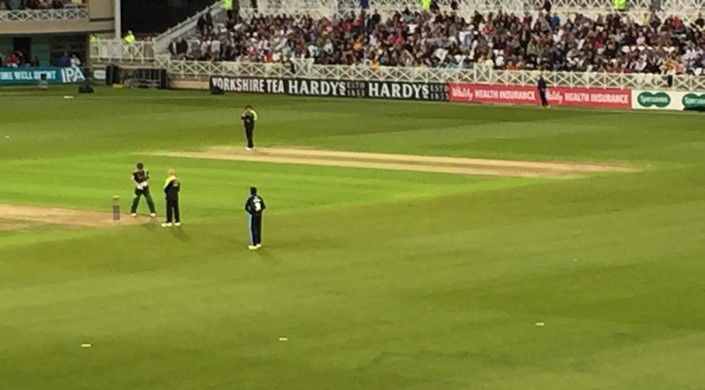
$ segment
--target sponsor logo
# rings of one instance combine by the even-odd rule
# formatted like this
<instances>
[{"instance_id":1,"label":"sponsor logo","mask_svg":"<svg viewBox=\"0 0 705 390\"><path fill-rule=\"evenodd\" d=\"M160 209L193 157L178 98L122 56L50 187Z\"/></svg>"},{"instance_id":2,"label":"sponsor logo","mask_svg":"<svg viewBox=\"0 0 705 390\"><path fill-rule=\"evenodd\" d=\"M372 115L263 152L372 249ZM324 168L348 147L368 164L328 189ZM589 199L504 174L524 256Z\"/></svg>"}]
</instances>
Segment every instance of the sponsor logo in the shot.
<instances>
[{"instance_id":1,"label":"sponsor logo","mask_svg":"<svg viewBox=\"0 0 705 390\"><path fill-rule=\"evenodd\" d=\"M42 75L46 75L46 79L49 81L59 81L59 70L43 70L39 71L25 70L11 70L9 71L3 71L0 75L0 80L8 82L32 82L41 80Z\"/></svg>"},{"instance_id":2,"label":"sponsor logo","mask_svg":"<svg viewBox=\"0 0 705 390\"><path fill-rule=\"evenodd\" d=\"M38 82L43 79L50 83L56 84L61 83L78 83L85 80L84 74L82 68L69 68L46 67L42 68L0 68L0 84L33 84Z\"/></svg>"},{"instance_id":3,"label":"sponsor logo","mask_svg":"<svg viewBox=\"0 0 705 390\"><path fill-rule=\"evenodd\" d=\"M285 93L284 80L280 79L254 78L224 77L212 77L210 82L211 88L216 87L226 92L257 93L283 94Z\"/></svg>"},{"instance_id":4,"label":"sponsor logo","mask_svg":"<svg viewBox=\"0 0 705 390\"><path fill-rule=\"evenodd\" d=\"M455 85L451 85L450 90L451 100L455 99L470 102L474 101L474 92L471 88L467 88L457 84Z\"/></svg>"},{"instance_id":5,"label":"sponsor logo","mask_svg":"<svg viewBox=\"0 0 705 390\"><path fill-rule=\"evenodd\" d=\"M500 104L524 104L528 105L539 104L540 100L538 89L532 86L520 85L478 84L460 83L450 83L449 88L449 100L455 102L466 102ZM631 108L631 91L627 90L574 87L548 87L547 96L550 104L560 106L618 108Z\"/></svg>"},{"instance_id":6,"label":"sponsor logo","mask_svg":"<svg viewBox=\"0 0 705 390\"><path fill-rule=\"evenodd\" d=\"M367 96L371 98L415 100L448 101L447 84L408 83L402 82L385 82L371 81L367 83Z\"/></svg>"},{"instance_id":7,"label":"sponsor logo","mask_svg":"<svg viewBox=\"0 0 705 390\"><path fill-rule=\"evenodd\" d=\"M309 79L296 79L292 80L288 80L287 94L292 95L317 96L330 96L335 97L344 96L348 96L347 81L307 80Z\"/></svg>"},{"instance_id":8,"label":"sponsor logo","mask_svg":"<svg viewBox=\"0 0 705 390\"><path fill-rule=\"evenodd\" d=\"M705 94L688 93L683 96L682 101L684 108L688 109L692 109L696 108L701 109L705 108Z\"/></svg>"},{"instance_id":9,"label":"sponsor logo","mask_svg":"<svg viewBox=\"0 0 705 390\"><path fill-rule=\"evenodd\" d=\"M105 80L107 75L105 70L100 69L98 70L94 70L93 73L93 78L97 80Z\"/></svg>"},{"instance_id":10,"label":"sponsor logo","mask_svg":"<svg viewBox=\"0 0 705 390\"><path fill-rule=\"evenodd\" d=\"M63 83L76 83L85 81L85 78L80 68L63 68L61 71Z\"/></svg>"},{"instance_id":11,"label":"sponsor logo","mask_svg":"<svg viewBox=\"0 0 705 390\"><path fill-rule=\"evenodd\" d=\"M563 104L564 100L567 101L571 101L571 99L575 99L575 96L570 96L570 94L563 94L553 90L548 90L547 97L548 100L550 104L561 105Z\"/></svg>"},{"instance_id":12,"label":"sponsor logo","mask_svg":"<svg viewBox=\"0 0 705 390\"><path fill-rule=\"evenodd\" d=\"M438 83L414 83L340 80L265 78L245 78L221 76L212 76L210 80L210 88L220 88L225 92L248 93L282 94L300 96L345 97L359 97L389 99L419 100L448 101L448 88L446 84Z\"/></svg>"},{"instance_id":13,"label":"sponsor logo","mask_svg":"<svg viewBox=\"0 0 705 390\"><path fill-rule=\"evenodd\" d=\"M671 102L671 98L669 94L665 92L658 92L654 93L648 92L643 92L638 95L637 99L637 103L641 106L646 108L651 107L666 108Z\"/></svg>"}]
</instances>

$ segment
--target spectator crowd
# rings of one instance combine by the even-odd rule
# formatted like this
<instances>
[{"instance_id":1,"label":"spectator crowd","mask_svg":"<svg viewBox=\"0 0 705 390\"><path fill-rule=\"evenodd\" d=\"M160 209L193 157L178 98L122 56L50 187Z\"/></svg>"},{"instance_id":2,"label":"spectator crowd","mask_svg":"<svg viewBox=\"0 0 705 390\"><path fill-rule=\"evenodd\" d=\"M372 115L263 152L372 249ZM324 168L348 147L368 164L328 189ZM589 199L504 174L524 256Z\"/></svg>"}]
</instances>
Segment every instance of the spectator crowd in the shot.
<instances>
[{"instance_id":1,"label":"spectator crowd","mask_svg":"<svg viewBox=\"0 0 705 390\"><path fill-rule=\"evenodd\" d=\"M310 16L256 16L244 22L230 14L225 23L215 24L209 15L203 15L198 22L199 36L193 40L173 42L169 49L175 58L209 61L288 62L294 59L308 59L318 64L452 68L470 68L480 65L497 69L520 70L590 71L631 73L702 74L705 64L705 21L700 14L690 24L676 16L664 17L655 12L646 13L641 20L634 20L624 13L608 14L592 18L579 14L565 20L545 10L519 15L502 12L484 14L476 13L466 20L453 12L412 12L407 9L384 18L377 12L364 11L346 17L314 19Z\"/></svg>"},{"instance_id":2,"label":"spectator crowd","mask_svg":"<svg viewBox=\"0 0 705 390\"><path fill-rule=\"evenodd\" d=\"M0 52L0 67L17 68L40 67L41 65L39 59L35 56L28 58L21 50L11 51L6 57ZM56 65L60 67L80 67L82 63L78 56L75 54L70 55L67 53L63 53L63 56L57 61Z\"/></svg>"},{"instance_id":3,"label":"spectator crowd","mask_svg":"<svg viewBox=\"0 0 705 390\"><path fill-rule=\"evenodd\" d=\"M53 9L76 8L85 6L85 0L2 0L0 3L0 10L10 10L8 11L31 9L31 10L40 9Z\"/></svg>"},{"instance_id":4,"label":"spectator crowd","mask_svg":"<svg viewBox=\"0 0 705 390\"><path fill-rule=\"evenodd\" d=\"M13 68L28 67L39 67L40 65L38 58L35 56L30 59L26 57L22 51L18 50L10 53L6 56L4 56L0 52L0 67L9 67Z\"/></svg>"}]
</instances>

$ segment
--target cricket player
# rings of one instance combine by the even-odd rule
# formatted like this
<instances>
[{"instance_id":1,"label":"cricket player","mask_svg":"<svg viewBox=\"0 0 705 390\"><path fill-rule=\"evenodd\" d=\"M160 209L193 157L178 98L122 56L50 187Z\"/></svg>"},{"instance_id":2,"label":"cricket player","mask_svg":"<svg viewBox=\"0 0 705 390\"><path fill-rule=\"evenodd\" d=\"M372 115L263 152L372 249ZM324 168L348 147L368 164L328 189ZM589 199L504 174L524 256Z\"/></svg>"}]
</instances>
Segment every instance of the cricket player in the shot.
<instances>
[{"instance_id":1,"label":"cricket player","mask_svg":"<svg viewBox=\"0 0 705 390\"><path fill-rule=\"evenodd\" d=\"M137 210L141 197L144 196L148 205L150 211L150 215L152 218L156 217L156 210L149 188L149 172L144 167L143 163L139 162L136 165L136 170L133 171L131 178L135 189L134 191L134 195L131 207L131 213L132 217L136 217Z\"/></svg>"},{"instance_id":2,"label":"cricket player","mask_svg":"<svg viewBox=\"0 0 705 390\"><path fill-rule=\"evenodd\" d=\"M247 150L249 151L253 150L254 146L254 139L253 141L255 124L258 118L256 111L249 105L245 107L245 110L241 117L245 131L247 142Z\"/></svg>"},{"instance_id":3,"label":"cricket player","mask_svg":"<svg viewBox=\"0 0 705 390\"><path fill-rule=\"evenodd\" d=\"M166 198L166 222L162 224L162 227L181 226L179 204L179 194L181 186L181 181L176 177L174 169L168 169L168 176L165 182L164 191Z\"/></svg>"},{"instance_id":4,"label":"cricket player","mask_svg":"<svg viewBox=\"0 0 705 390\"><path fill-rule=\"evenodd\" d=\"M258 195L256 187L250 187L250 194L245 204L245 209L249 216L250 243L249 248L251 250L255 250L262 247L261 239L262 221L262 216L263 212L266 208L263 198Z\"/></svg>"},{"instance_id":5,"label":"cricket player","mask_svg":"<svg viewBox=\"0 0 705 390\"><path fill-rule=\"evenodd\" d=\"M544 107L548 107L549 105L547 97L547 84L543 76L540 76L538 80L537 86L541 101L541 105Z\"/></svg>"}]
</instances>

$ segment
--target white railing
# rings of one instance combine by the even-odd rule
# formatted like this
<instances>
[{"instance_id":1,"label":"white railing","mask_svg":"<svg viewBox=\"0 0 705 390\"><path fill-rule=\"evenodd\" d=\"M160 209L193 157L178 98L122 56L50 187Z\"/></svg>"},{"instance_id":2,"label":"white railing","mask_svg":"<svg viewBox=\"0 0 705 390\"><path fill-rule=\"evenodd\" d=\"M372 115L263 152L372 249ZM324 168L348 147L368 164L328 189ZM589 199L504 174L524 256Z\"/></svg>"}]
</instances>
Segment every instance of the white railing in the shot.
<instances>
[{"instance_id":1,"label":"white railing","mask_svg":"<svg viewBox=\"0 0 705 390\"><path fill-rule=\"evenodd\" d=\"M93 64L107 64L111 63L120 64L137 64L152 65L155 60L155 53L152 41L136 41L130 44L125 43L123 40L113 39L102 39L99 45L90 44L89 55Z\"/></svg>"},{"instance_id":2,"label":"white railing","mask_svg":"<svg viewBox=\"0 0 705 390\"><path fill-rule=\"evenodd\" d=\"M196 35L197 26L197 22L199 18L207 12L210 12L214 22L220 14L224 12L221 0L219 0L205 9L172 27L163 33L154 38L154 43L155 50L159 53L165 53L170 43L182 37L186 38Z\"/></svg>"},{"instance_id":3,"label":"white railing","mask_svg":"<svg viewBox=\"0 0 705 390\"><path fill-rule=\"evenodd\" d=\"M0 22L15 22L38 21L52 21L73 20L88 19L88 14L86 8L69 8L67 9L28 10L0 11Z\"/></svg>"},{"instance_id":4,"label":"white railing","mask_svg":"<svg viewBox=\"0 0 705 390\"><path fill-rule=\"evenodd\" d=\"M369 80L432 83L463 82L481 84L534 85L540 73L536 71L505 71L479 67L472 69L448 69L385 67L378 68L318 65L311 65L303 67L280 64L252 64L232 62L223 62L217 63L189 61L176 61L164 59L158 64L166 68L172 79L205 81L212 75L226 75L242 77L302 78L336 80ZM690 91L705 90L705 76L673 76L673 86L668 88L666 76L651 74L619 74L588 72L581 73L563 72L542 73L550 85L557 86L610 88L623 89L666 89Z\"/></svg>"},{"instance_id":5,"label":"white railing","mask_svg":"<svg viewBox=\"0 0 705 390\"><path fill-rule=\"evenodd\" d=\"M213 63L209 62L187 61L171 60L167 58L159 57L155 63L167 69L171 79L207 81L211 75L247 75L245 77L278 78L290 78L297 77L296 73L291 65L279 64L266 64L234 62L217 62Z\"/></svg>"},{"instance_id":6,"label":"white railing","mask_svg":"<svg viewBox=\"0 0 705 390\"><path fill-rule=\"evenodd\" d=\"M505 71L479 66L472 69L447 69L412 67L386 67L372 68L361 66L354 67L339 65L316 65L306 61L300 61L295 64L270 64L235 62L217 62L172 60L169 55L155 55L151 41L137 41L132 44L127 44L120 40L102 40L100 45L90 47L90 56L93 64L139 65L166 69L172 79L191 80L206 80L213 75L227 75L243 77L299 78L341 80L370 80L431 83L462 82L488 84L533 85L538 77L539 72L529 71ZM669 88L666 82L666 76L656 74L620 74L593 72L553 72L544 74L550 85L563 86L587 86L605 88L644 89L705 90L705 76L689 76L685 75L673 76L673 85Z\"/></svg>"}]
</instances>

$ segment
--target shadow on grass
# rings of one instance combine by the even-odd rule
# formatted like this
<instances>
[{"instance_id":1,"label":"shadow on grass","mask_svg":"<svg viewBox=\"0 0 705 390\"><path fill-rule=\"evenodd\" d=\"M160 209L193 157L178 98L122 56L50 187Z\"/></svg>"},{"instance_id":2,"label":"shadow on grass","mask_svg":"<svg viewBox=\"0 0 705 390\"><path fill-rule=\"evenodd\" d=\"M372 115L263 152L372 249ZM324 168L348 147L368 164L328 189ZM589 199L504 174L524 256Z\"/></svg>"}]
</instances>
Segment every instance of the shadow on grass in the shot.
<instances>
[{"instance_id":1,"label":"shadow on grass","mask_svg":"<svg viewBox=\"0 0 705 390\"><path fill-rule=\"evenodd\" d=\"M177 227L172 227L168 228L173 237L182 242L187 242L191 240L191 237L185 232L181 226ZM162 229L161 224L154 222L156 223L148 223L139 225L144 229L150 232L154 232L160 229Z\"/></svg>"},{"instance_id":2,"label":"shadow on grass","mask_svg":"<svg viewBox=\"0 0 705 390\"><path fill-rule=\"evenodd\" d=\"M281 263L281 259L275 255L270 251L268 251L264 246L260 249L252 252L263 262L268 264L272 266L279 266Z\"/></svg>"},{"instance_id":3,"label":"shadow on grass","mask_svg":"<svg viewBox=\"0 0 705 390\"><path fill-rule=\"evenodd\" d=\"M152 222L148 223L142 224L140 226L145 229L151 232L152 232L156 231L159 227L159 224L156 222Z\"/></svg>"},{"instance_id":4,"label":"shadow on grass","mask_svg":"<svg viewBox=\"0 0 705 390\"><path fill-rule=\"evenodd\" d=\"M173 227L169 229L173 236L178 240L183 242L187 242L191 240L190 236L184 231L182 227L178 226L180 227Z\"/></svg>"}]
</instances>

